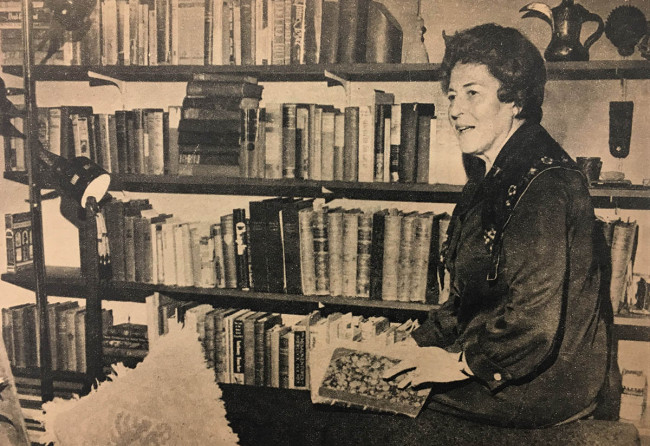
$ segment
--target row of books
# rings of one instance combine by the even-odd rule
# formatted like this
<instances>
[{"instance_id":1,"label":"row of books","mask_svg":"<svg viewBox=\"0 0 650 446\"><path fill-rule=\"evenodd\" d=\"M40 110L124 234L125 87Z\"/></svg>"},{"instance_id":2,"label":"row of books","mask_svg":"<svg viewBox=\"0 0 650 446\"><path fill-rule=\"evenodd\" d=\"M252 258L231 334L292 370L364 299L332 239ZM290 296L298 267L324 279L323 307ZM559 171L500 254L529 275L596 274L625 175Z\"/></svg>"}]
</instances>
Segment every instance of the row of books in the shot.
<instances>
[{"instance_id":1,"label":"row of books","mask_svg":"<svg viewBox=\"0 0 650 446\"><path fill-rule=\"evenodd\" d=\"M401 62L402 46L402 34L400 26L382 3L357 0L93 0L94 7L88 20L88 28L84 35L69 33L63 47L50 63L73 65L269 65L371 62ZM21 16L21 1L9 1L0 12L0 32L20 30ZM22 50L16 36L2 35L4 60L8 64L21 64ZM34 2L35 15L33 21L36 30L47 29L53 15L46 2Z\"/></svg>"},{"instance_id":2,"label":"row of books","mask_svg":"<svg viewBox=\"0 0 650 446\"><path fill-rule=\"evenodd\" d=\"M75 301L48 303L48 332L52 365L52 370L86 372L86 360L85 307L81 306ZM35 303L28 303L2 309L2 333L10 363L14 368L40 368L39 317ZM129 323L113 325L112 310L103 309L102 313L103 335L103 352L114 361L119 361L123 358L143 358L148 350L147 326Z\"/></svg>"},{"instance_id":3,"label":"row of books","mask_svg":"<svg viewBox=\"0 0 650 446\"><path fill-rule=\"evenodd\" d=\"M316 346L343 341L352 341L385 346L404 341L418 325L417 320L391 324L386 317L373 317L367 318L349 313L332 313L326 316L317 311L302 317L294 323L286 323L282 314L231 308L214 308L206 303L186 310L184 317L185 327L196 330L204 349L208 367L214 368L216 382L297 389L310 389L310 355Z\"/></svg>"},{"instance_id":4,"label":"row of books","mask_svg":"<svg viewBox=\"0 0 650 446\"><path fill-rule=\"evenodd\" d=\"M105 216L113 279L176 286L214 288L233 288L277 293L342 296L401 301L438 303L444 295L444 271L439 261L439 254L449 220L449 214L417 213L403 213L395 209L372 212L315 206L313 200L274 198L250 203L248 215L245 208L236 209L216 221L191 222L154 210L148 200L119 201L114 199L105 204L102 211Z\"/></svg>"}]
</instances>

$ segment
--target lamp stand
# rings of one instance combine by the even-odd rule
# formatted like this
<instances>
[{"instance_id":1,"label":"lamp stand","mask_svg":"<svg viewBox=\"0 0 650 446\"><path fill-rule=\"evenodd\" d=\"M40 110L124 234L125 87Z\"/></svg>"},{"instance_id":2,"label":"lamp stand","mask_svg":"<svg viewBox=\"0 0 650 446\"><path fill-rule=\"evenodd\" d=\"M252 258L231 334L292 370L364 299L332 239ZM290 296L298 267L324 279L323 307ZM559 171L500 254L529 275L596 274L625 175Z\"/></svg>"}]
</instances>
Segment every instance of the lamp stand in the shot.
<instances>
[{"instance_id":1,"label":"lamp stand","mask_svg":"<svg viewBox=\"0 0 650 446\"><path fill-rule=\"evenodd\" d=\"M50 343L48 328L48 304L46 288L46 277L44 253L41 196L41 180L39 176L39 162L38 153L39 147L37 143L36 108L35 85L32 74L34 56L33 51L32 20L33 14L31 0L22 0L23 61L24 92L26 112L25 120L26 138L26 163L29 186L29 199L32 228L33 256L36 301L39 324L40 371L41 379L41 394L43 402L52 400L54 396L52 366Z\"/></svg>"}]
</instances>

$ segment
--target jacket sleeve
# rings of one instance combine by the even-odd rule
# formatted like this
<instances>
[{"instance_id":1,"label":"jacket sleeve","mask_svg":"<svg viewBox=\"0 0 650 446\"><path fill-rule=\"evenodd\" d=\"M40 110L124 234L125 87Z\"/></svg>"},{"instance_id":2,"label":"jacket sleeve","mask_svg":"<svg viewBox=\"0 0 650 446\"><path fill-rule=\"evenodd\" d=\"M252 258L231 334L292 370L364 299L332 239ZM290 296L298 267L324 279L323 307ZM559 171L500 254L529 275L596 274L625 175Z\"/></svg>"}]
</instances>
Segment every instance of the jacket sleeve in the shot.
<instances>
[{"instance_id":1,"label":"jacket sleeve","mask_svg":"<svg viewBox=\"0 0 650 446\"><path fill-rule=\"evenodd\" d=\"M457 338L457 307L455 304L455 293L452 291L448 300L442 304L440 308L430 311L428 316L424 323L417 329L413 331L412 336L419 346L435 346L443 348L454 344Z\"/></svg>"},{"instance_id":2,"label":"jacket sleeve","mask_svg":"<svg viewBox=\"0 0 650 446\"><path fill-rule=\"evenodd\" d=\"M472 335L459 347L464 350L467 363L475 376L494 392L510 381L530 376L543 370L547 361L552 361L557 353L557 345L562 337L562 323L566 294L565 288L568 275L568 249L572 223L571 210L573 198L567 175L574 175L569 170L544 172L530 184L528 189L522 196L504 232L499 262L499 281L503 281L506 295L501 300L502 304L488 314L476 317L470 324L476 324L471 331ZM590 200L587 190L583 199Z\"/></svg>"}]
</instances>

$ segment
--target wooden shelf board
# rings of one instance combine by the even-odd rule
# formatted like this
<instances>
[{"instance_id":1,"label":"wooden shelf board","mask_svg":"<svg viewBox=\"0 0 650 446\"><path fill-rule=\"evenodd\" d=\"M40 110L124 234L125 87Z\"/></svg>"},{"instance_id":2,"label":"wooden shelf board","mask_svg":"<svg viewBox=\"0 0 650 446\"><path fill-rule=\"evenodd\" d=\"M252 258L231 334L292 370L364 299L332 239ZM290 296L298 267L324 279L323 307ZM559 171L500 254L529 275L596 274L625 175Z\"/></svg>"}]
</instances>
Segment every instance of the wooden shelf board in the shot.
<instances>
[{"instance_id":1,"label":"wooden shelf board","mask_svg":"<svg viewBox=\"0 0 650 446\"><path fill-rule=\"evenodd\" d=\"M348 307L358 307L413 312L425 312L435 307L428 304L409 302L382 301L359 298L350 298L326 296L313 296L272 293L265 293L232 289L184 287L169 286L130 282L109 282L102 290L102 300L144 302L145 297L157 291L167 294L181 295L188 300L198 296L205 298L224 299L235 299L242 304L260 302L277 302L289 304L311 304L316 307L320 304ZM79 268L65 267L48 267L46 272L47 280L47 294L55 296L84 298L85 287ZM30 290L34 290L34 279L31 271L25 271L17 274L9 273L2 274L2 280Z\"/></svg>"},{"instance_id":2,"label":"wooden shelf board","mask_svg":"<svg viewBox=\"0 0 650 446\"><path fill-rule=\"evenodd\" d=\"M376 183L277 179L237 178L202 176L182 176L127 174L112 174L111 190L118 191L166 193L207 194L263 196L323 197L328 199L343 198L392 201L455 203L458 199L462 190L461 185L437 184ZM594 205L599 208L650 209L650 188L635 185L628 187L591 187L590 192L594 200ZM4 179L27 184L26 172L4 172Z\"/></svg>"},{"instance_id":3,"label":"wooden shelf board","mask_svg":"<svg viewBox=\"0 0 650 446\"><path fill-rule=\"evenodd\" d=\"M440 77L440 64L330 64L320 65L208 66L195 65L189 66L63 66L34 66L33 75L35 81L89 81L88 70L121 80L133 82L185 82L191 79L192 74L198 72L255 75L260 82L281 82L326 81L325 71L329 71L344 79L357 82L387 82L438 81ZM555 80L640 79L650 79L650 62L642 60L600 60L583 62L547 62L548 79ZM22 66L4 66L3 72L22 77Z\"/></svg>"}]
</instances>

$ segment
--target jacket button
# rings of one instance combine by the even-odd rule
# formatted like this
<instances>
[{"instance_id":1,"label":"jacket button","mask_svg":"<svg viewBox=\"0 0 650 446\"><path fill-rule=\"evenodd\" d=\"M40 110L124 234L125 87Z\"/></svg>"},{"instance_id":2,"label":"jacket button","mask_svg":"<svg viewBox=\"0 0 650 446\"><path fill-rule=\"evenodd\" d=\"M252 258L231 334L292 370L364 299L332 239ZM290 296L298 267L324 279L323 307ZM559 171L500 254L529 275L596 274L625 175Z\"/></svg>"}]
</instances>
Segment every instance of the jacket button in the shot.
<instances>
[{"instance_id":1,"label":"jacket button","mask_svg":"<svg viewBox=\"0 0 650 446\"><path fill-rule=\"evenodd\" d=\"M502 379L502 375L499 373L495 373L493 376L494 380L497 381L501 381Z\"/></svg>"}]
</instances>

